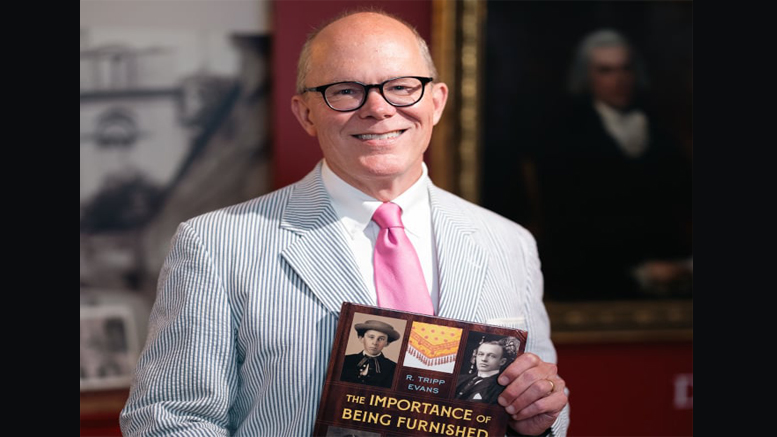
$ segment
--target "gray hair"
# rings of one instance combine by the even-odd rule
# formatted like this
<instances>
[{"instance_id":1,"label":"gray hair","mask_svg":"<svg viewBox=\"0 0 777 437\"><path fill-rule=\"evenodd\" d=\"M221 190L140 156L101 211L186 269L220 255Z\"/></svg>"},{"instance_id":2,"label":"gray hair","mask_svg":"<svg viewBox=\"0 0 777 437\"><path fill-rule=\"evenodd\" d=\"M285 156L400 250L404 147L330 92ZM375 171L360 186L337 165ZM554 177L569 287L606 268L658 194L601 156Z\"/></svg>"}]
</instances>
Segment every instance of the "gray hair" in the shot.
<instances>
[{"instance_id":1,"label":"gray hair","mask_svg":"<svg viewBox=\"0 0 777 437\"><path fill-rule=\"evenodd\" d=\"M643 89L647 87L648 83L647 76L641 56L638 54L629 41L622 35L616 31L611 29L600 29L589 34L579 43L575 52L569 74L568 83L569 90L572 94L577 95L586 93L590 91L589 82L589 69L590 55L593 49L603 47L625 47L630 53L632 65L636 76L636 85L638 89Z\"/></svg>"},{"instance_id":2,"label":"gray hair","mask_svg":"<svg viewBox=\"0 0 777 437\"><path fill-rule=\"evenodd\" d=\"M395 20L401 23L413 32L417 40L420 52L428 68L433 79L437 80L438 74L435 66L428 46L426 42L416 29L416 28L405 20L395 15L376 8L367 7L354 10L346 11L335 17L323 23L313 30L308 36L302 48L298 62L297 75L296 90L298 94L303 94L305 87L305 82L310 69L310 59L312 43L316 36L325 28L329 25L339 20L358 13L367 12L378 14Z\"/></svg>"}]
</instances>

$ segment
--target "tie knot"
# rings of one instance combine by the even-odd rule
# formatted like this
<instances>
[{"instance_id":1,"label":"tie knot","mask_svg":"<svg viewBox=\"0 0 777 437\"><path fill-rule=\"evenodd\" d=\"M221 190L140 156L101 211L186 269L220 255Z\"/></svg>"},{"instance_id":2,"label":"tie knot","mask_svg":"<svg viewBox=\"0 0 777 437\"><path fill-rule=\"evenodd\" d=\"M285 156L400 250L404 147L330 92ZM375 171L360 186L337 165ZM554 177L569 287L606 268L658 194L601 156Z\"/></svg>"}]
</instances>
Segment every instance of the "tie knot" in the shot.
<instances>
[{"instance_id":1,"label":"tie knot","mask_svg":"<svg viewBox=\"0 0 777 437\"><path fill-rule=\"evenodd\" d=\"M389 202L385 202L376 210L372 218L377 223L381 229L390 228L404 228L401 219L402 210L397 204Z\"/></svg>"}]
</instances>

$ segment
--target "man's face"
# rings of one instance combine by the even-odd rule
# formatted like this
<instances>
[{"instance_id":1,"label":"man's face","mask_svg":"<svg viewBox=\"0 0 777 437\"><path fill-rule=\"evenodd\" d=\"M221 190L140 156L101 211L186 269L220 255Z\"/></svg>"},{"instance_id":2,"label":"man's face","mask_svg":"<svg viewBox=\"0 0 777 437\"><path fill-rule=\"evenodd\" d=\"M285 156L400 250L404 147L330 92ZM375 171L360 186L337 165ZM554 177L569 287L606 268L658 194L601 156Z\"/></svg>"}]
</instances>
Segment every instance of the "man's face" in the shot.
<instances>
[{"instance_id":1,"label":"man's face","mask_svg":"<svg viewBox=\"0 0 777 437\"><path fill-rule=\"evenodd\" d=\"M503 351L501 346L493 344L483 343L478 349L476 356L476 365L479 372L487 372L499 369L506 362L506 358L502 358Z\"/></svg>"},{"instance_id":2,"label":"man's face","mask_svg":"<svg viewBox=\"0 0 777 437\"><path fill-rule=\"evenodd\" d=\"M592 93L595 98L615 108L624 109L632 103L635 83L635 75L631 63L629 52L627 47L602 47L593 49L590 55L589 71Z\"/></svg>"},{"instance_id":3,"label":"man's face","mask_svg":"<svg viewBox=\"0 0 777 437\"><path fill-rule=\"evenodd\" d=\"M421 176L423 155L430 141L433 127L440 119L447 96L446 84L427 84L422 100L411 106L400 108L390 105L376 89L371 89L363 106L353 112L337 112L328 107L320 92L309 92L293 97L292 108L299 121L309 134L317 137L328 165L339 177L368 194L374 194L369 188L378 185L400 185L406 189ZM346 17L326 27L316 37L311 48L310 67L305 83L305 87L314 87L341 81L356 81L367 84L381 83L389 79L402 76L432 76L413 33L402 24L392 19L372 13L361 13Z\"/></svg>"},{"instance_id":4,"label":"man's face","mask_svg":"<svg viewBox=\"0 0 777 437\"><path fill-rule=\"evenodd\" d=\"M359 341L363 344L364 349L368 354L373 355L377 355L381 353L383 348L388 344L388 338L386 334L382 332L374 330L367 330L362 337L359 337Z\"/></svg>"}]
</instances>

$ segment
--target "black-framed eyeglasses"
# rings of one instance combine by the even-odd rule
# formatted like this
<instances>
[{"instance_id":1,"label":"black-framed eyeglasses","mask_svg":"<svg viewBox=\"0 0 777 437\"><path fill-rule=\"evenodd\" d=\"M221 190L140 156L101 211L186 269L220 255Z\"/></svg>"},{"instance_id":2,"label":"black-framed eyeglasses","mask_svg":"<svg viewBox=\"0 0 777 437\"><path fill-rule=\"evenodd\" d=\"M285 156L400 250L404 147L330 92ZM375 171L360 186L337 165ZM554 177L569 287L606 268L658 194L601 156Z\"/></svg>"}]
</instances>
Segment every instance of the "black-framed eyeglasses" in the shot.
<instances>
[{"instance_id":1,"label":"black-framed eyeglasses","mask_svg":"<svg viewBox=\"0 0 777 437\"><path fill-rule=\"evenodd\" d=\"M379 84L365 84L355 81L339 82L311 88L305 88L303 92L320 92L328 106L333 110L343 112L355 111L363 106L370 89L377 88L388 103L396 107L404 107L413 105L422 99L427 84L434 79L430 77L405 76L387 80Z\"/></svg>"}]
</instances>

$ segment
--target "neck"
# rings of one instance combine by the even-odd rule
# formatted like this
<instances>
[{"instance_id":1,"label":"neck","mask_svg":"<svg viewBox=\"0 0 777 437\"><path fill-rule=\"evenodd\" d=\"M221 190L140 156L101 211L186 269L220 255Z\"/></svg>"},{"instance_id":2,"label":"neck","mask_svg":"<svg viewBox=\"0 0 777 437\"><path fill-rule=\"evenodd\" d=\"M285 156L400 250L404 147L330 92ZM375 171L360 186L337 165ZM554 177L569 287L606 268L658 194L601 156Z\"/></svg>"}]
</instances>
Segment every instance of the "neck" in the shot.
<instances>
[{"instance_id":1,"label":"neck","mask_svg":"<svg viewBox=\"0 0 777 437\"><path fill-rule=\"evenodd\" d=\"M398 175L394 174L386 176L374 176L363 178L358 178L344 172L333 166L328 164L333 173L334 173L344 181L353 187L374 198L382 202L388 202L398 197L407 190L420 179L423 174L423 168L419 160L419 165L414 167L406 172Z\"/></svg>"},{"instance_id":2,"label":"neck","mask_svg":"<svg viewBox=\"0 0 777 437\"><path fill-rule=\"evenodd\" d=\"M367 351L363 351L363 354L368 357L377 357L381 355L382 353L383 352L376 354L378 355L373 355L368 353Z\"/></svg>"},{"instance_id":3,"label":"neck","mask_svg":"<svg viewBox=\"0 0 777 437\"><path fill-rule=\"evenodd\" d=\"M498 368L497 370L489 371L485 372L479 371L478 374L479 377L484 378L489 377L495 375L499 372Z\"/></svg>"},{"instance_id":4,"label":"neck","mask_svg":"<svg viewBox=\"0 0 777 437\"><path fill-rule=\"evenodd\" d=\"M613 105L603 101L596 99L594 99L595 104L598 104L622 114L625 114L636 108L633 104L629 104L624 106L619 106Z\"/></svg>"}]
</instances>

